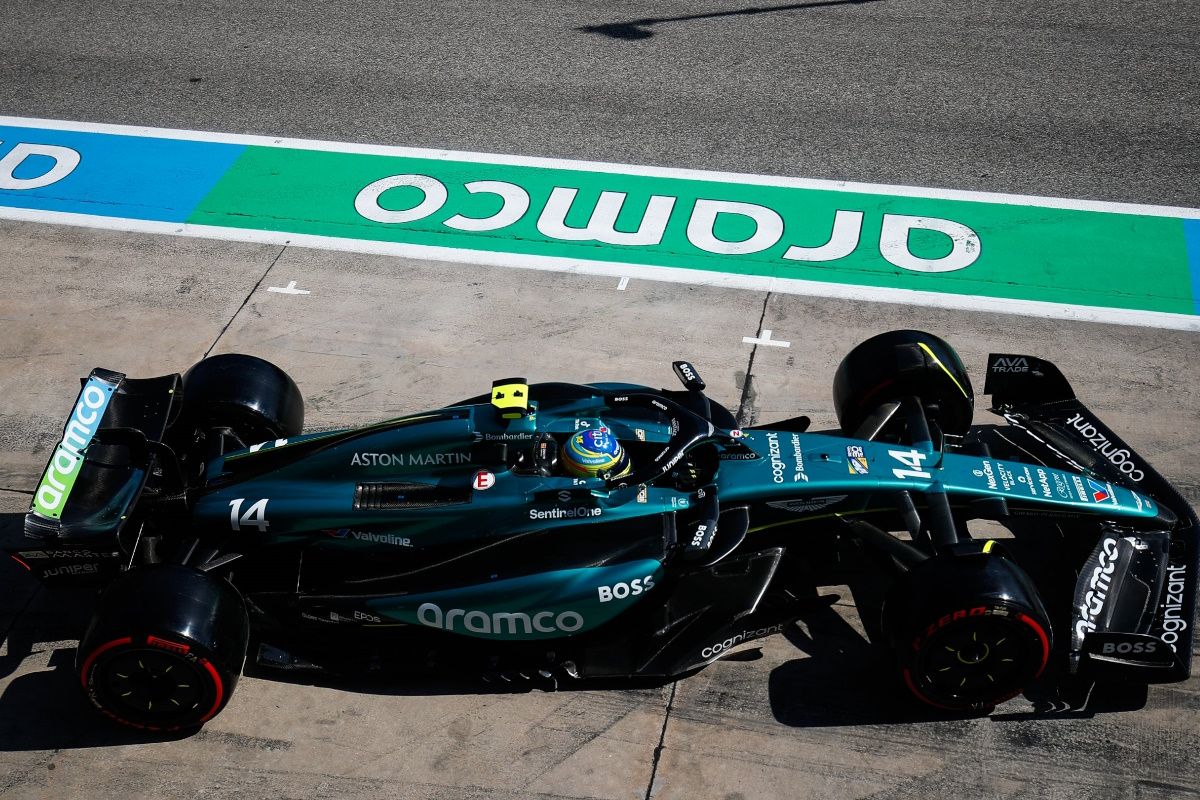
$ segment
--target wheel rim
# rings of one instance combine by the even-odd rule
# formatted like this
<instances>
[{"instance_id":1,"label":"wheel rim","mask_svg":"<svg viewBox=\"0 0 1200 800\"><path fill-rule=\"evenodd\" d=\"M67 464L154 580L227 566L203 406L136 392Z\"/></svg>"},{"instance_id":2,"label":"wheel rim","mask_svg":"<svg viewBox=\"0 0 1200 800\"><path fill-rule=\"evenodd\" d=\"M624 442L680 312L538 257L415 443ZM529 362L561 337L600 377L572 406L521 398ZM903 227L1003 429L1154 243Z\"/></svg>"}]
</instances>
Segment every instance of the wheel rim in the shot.
<instances>
[{"instance_id":1,"label":"wheel rim","mask_svg":"<svg viewBox=\"0 0 1200 800\"><path fill-rule=\"evenodd\" d=\"M1023 614L1003 613L964 617L943 626L914 643L916 649L914 665L904 673L909 687L920 699L939 707L969 709L991 707L1020 693L1044 668L1048 655L1048 640L1042 627L1033 619Z\"/></svg>"},{"instance_id":2,"label":"wheel rim","mask_svg":"<svg viewBox=\"0 0 1200 800\"><path fill-rule=\"evenodd\" d=\"M154 729L170 729L201 724L216 713L222 698L222 683L211 663L192 654L148 646L121 646L117 645L89 660L91 669L84 674L85 685L94 703L105 713L121 722L138 727Z\"/></svg>"}]
</instances>

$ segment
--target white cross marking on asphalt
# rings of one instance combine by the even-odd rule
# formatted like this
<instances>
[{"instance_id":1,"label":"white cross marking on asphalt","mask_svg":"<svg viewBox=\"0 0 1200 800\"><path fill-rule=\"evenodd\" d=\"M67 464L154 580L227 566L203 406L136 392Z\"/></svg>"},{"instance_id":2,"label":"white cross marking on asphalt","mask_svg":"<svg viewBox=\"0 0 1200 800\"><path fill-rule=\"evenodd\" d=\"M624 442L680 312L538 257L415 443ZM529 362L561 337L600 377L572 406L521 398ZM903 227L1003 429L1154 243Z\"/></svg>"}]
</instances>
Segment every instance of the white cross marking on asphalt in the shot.
<instances>
[{"instance_id":1,"label":"white cross marking on asphalt","mask_svg":"<svg viewBox=\"0 0 1200 800\"><path fill-rule=\"evenodd\" d=\"M771 340L772 331L769 329L763 329L759 338L749 337L743 337L743 343L752 344L761 344L767 346L790 347L790 342L786 341L776 340Z\"/></svg>"},{"instance_id":2,"label":"white cross marking on asphalt","mask_svg":"<svg viewBox=\"0 0 1200 800\"><path fill-rule=\"evenodd\" d=\"M268 291L287 294L309 294L310 290L295 289L297 281L290 281L286 287L268 287Z\"/></svg>"},{"instance_id":3,"label":"white cross marking on asphalt","mask_svg":"<svg viewBox=\"0 0 1200 800\"><path fill-rule=\"evenodd\" d=\"M619 282L617 289L623 291L625 290L629 282L629 277L622 277Z\"/></svg>"}]
</instances>

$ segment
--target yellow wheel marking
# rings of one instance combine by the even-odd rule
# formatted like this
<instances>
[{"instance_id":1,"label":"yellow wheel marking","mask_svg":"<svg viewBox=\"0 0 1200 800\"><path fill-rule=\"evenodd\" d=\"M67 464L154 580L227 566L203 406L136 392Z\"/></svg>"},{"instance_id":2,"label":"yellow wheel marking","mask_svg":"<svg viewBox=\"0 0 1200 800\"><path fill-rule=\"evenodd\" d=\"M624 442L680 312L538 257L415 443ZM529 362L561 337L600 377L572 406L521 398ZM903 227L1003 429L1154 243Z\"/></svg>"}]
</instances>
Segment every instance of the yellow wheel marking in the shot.
<instances>
[{"instance_id":1,"label":"yellow wheel marking","mask_svg":"<svg viewBox=\"0 0 1200 800\"><path fill-rule=\"evenodd\" d=\"M982 552L986 554L990 554L995 544L995 540L988 540L983 547Z\"/></svg>"},{"instance_id":2,"label":"yellow wheel marking","mask_svg":"<svg viewBox=\"0 0 1200 800\"><path fill-rule=\"evenodd\" d=\"M960 652L956 652L956 656L961 663L971 665L978 664L987 659L990 654L990 648L985 643L983 646L984 650L981 657L974 661L969 661L963 658Z\"/></svg>"}]
</instances>

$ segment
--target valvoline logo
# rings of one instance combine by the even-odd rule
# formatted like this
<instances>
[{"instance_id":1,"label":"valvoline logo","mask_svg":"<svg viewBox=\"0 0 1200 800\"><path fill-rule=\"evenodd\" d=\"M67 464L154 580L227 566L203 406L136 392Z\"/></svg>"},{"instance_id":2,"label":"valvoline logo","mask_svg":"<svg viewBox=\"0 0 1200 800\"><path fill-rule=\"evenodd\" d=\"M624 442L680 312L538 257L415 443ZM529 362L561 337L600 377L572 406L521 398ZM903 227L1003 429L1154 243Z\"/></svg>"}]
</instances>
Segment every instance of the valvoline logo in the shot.
<instances>
[{"instance_id":1,"label":"valvoline logo","mask_svg":"<svg viewBox=\"0 0 1200 800\"><path fill-rule=\"evenodd\" d=\"M1101 484L1089 478L1088 482L1092 495L1094 501L1098 503L1103 502L1110 499L1111 495L1109 491L1109 487L1105 484Z\"/></svg>"}]
</instances>

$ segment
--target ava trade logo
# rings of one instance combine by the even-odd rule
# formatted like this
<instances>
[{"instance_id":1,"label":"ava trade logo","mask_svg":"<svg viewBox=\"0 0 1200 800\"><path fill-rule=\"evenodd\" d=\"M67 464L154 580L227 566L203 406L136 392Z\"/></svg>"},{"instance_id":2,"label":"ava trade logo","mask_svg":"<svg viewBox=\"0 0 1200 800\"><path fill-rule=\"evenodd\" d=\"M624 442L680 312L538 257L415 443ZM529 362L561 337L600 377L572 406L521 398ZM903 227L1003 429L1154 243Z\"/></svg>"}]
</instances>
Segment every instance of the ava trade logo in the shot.
<instances>
[{"instance_id":1,"label":"ava trade logo","mask_svg":"<svg viewBox=\"0 0 1200 800\"><path fill-rule=\"evenodd\" d=\"M85 451L99 427L115 386L93 376L85 384L64 430L63 436L50 460L34 497L32 511L41 516L53 519L59 519L83 463Z\"/></svg>"}]
</instances>

